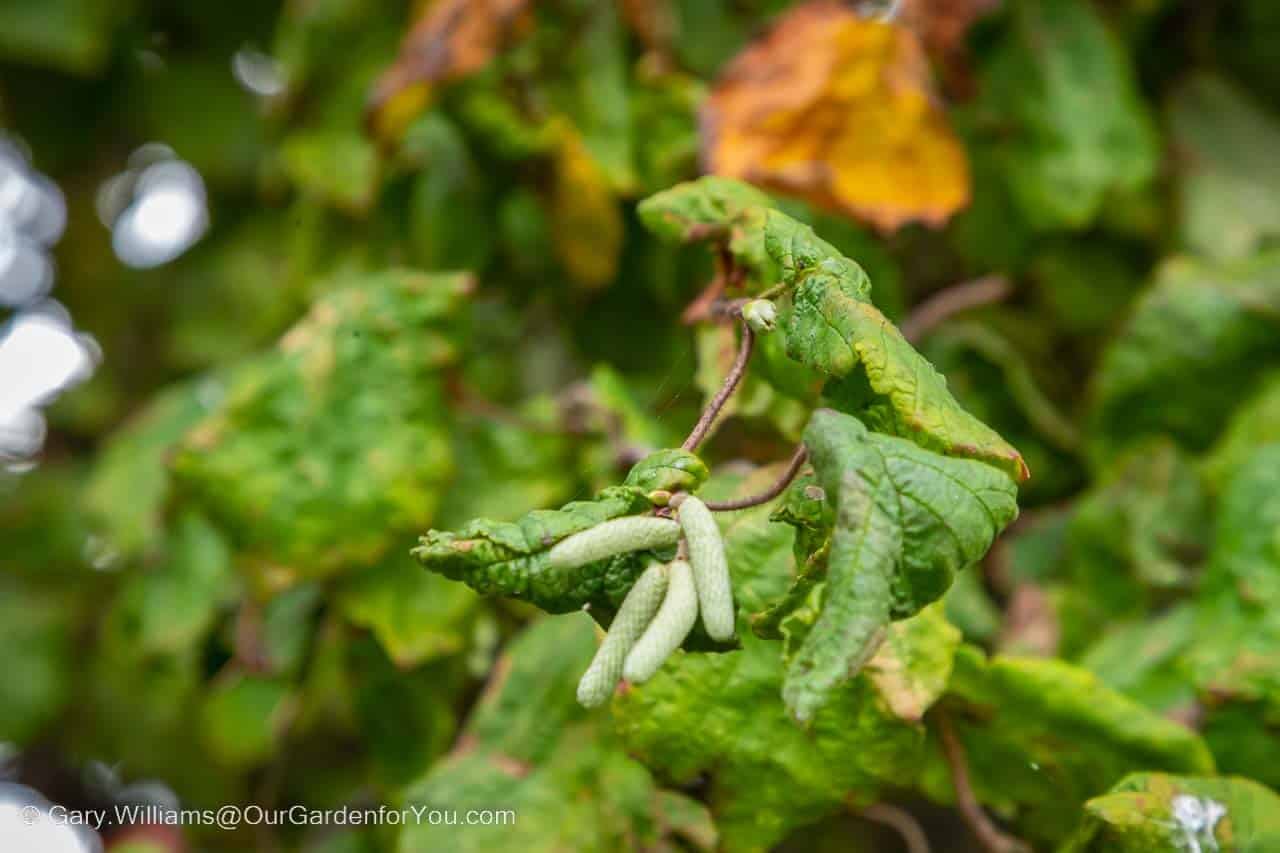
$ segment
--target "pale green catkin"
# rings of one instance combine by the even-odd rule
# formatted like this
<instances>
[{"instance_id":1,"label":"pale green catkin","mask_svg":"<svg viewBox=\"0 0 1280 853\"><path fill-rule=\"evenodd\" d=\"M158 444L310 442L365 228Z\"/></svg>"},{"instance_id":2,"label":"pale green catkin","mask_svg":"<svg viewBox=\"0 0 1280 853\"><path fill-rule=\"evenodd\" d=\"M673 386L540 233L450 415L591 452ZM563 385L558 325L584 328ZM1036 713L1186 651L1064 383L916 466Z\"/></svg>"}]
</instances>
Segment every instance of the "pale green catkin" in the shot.
<instances>
[{"instance_id":1,"label":"pale green catkin","mask_svg":"<svg viewBox=\"0 0 1280 853\"><path fill-rule=\"evenodd\" d=\"M550 567L554 569L571 569L619 554L633 551L675 545L679 538L680 528L676 521L650 516L627 516L607 521L568 537L551 548L548 557Z\"/></svg>"},{"instance_id":2,"label":"pale green catkin","mask_svg":"<svg viewBox=\"0 0 1280 853\"><path fill-rule=\"evenodd\" d=\"M661 606L668 583L668 567L655 561L642 573L626 596L615 616L601 645L578 685L577 697L580 704L588 708L596 707L608 701L622 676L625 659Z\"/></svg>"},{"instance_id":3,"label":"pale green catkin","mask_svg":"<svg viewBox=\"0 0 1280 853\"><path fill-rule=\"evenodd\" d=\"M641 683L649 679L681 644L692 629L697 619L697 596L689 564L683 560L676 560L669 564L667 589L661 605L648 627L626 657L623 670L624 678L633 683Z\"/></svg>"},{"instance_id":4,"label":"pale green catkin","mask_svg":"<svg viewBox=\"0 0 1280 853\"><path fill-rule=\"evenodd\" d=\"M711 512L701 500L690 494L680 506L678 516L687 546L703 624L709 636L716 641L728 641L735 634L735 615L730 574L720 530Z\"/></svg>"}]
</instances>

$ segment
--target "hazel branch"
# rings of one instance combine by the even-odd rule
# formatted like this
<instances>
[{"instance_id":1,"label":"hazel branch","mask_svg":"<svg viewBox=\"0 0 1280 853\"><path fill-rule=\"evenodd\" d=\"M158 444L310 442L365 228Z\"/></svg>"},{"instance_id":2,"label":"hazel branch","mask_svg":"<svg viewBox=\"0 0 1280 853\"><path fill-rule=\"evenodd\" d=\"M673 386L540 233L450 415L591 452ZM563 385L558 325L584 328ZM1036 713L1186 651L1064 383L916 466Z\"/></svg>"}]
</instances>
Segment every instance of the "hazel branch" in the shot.
<instances>
[{"instance_id":1,"label":"hazel branch","mask_svg":"<svg viewBox=\"0 0 1280 853\"><path fill-rule=\"evenodd\" d=\"M682 444L682 449L693 452L705 438L716 418L739 384L744 374L754 347L754 333L744 321L741 325L742 337L734 363L721 386L705 409L689 435Z\"/></svg>"},{"instance_id":2,"label":"hazel branch","mask_svg":"<svg viewBox=\"0 0 1280 853\"><path fill-rule=\"evenodd\" d=\"M741 498L719 502L705 502L709 510L716 511L732 511L745 509L767 503L778 497L792 482L808 457L807 448L802 443L794 451L786 468L775 483L763 492Z\"/></svg>"},{"instance_id":3,"label":"hazel branch","mask_svg":"<svg viewBox=\"0 0 1280 853\"><path fill-rule=\"evenodd\" d=\"M970 309L1002 301L1010 295L1012 289L1008 281L1000 276L986 276L946 288L935 294L915 308L899 327L903 335L910 343L917 343L942 322L955 315Z\"/></svg>"}]
</instances>

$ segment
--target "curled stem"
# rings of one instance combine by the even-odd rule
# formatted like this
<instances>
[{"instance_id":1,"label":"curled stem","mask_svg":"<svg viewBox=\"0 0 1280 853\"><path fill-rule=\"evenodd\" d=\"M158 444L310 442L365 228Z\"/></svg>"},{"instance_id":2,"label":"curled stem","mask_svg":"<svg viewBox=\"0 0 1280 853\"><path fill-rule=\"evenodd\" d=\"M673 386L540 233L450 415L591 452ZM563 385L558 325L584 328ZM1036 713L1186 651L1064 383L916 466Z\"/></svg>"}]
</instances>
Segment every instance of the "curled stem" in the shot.
<instances>
[{"instance_id":1,"label":"curled stem","mask_svg":"<svg viewBox=\"0 0 1280 853\"><path fill-rule=\"evenodd\" d=\"M731 511L744 509L764 504L778 497L791 483L808 457L806 445L801 444L794 451L784 471L775 483L763 492L741 498L719 502L706 502L707 508L713 511Z\"/></svg>"},{"instance_id":2,"label":"curled stem","mask_svg":"<svg viewBox=\"0 0 1280 853\"><path fill-rule=\"evenodd\" d=\"M951 772L951 776L957 799L957 806L963 819L984 849L990 853L1030 853L1031 848L1023 841L1006 833L997 826L983 810L971 785L964 748L956 734L949 716L939 709L935 714L943 750Z\"/></svg>"},{"instance_id":3,"label":"curled stem","mask_svg":"<svg viewBox=\"0 0 1280 853\"><path fill-rule=\"evenodd\" d=\"M754 347L754 334L744 321L741 326L742 336L738 352L733 365L721 386L705 409L689 435L682 444L682 449L693 452L704 439L724 405L735 391L743 376Z\"/></svg>"}]
</instances>

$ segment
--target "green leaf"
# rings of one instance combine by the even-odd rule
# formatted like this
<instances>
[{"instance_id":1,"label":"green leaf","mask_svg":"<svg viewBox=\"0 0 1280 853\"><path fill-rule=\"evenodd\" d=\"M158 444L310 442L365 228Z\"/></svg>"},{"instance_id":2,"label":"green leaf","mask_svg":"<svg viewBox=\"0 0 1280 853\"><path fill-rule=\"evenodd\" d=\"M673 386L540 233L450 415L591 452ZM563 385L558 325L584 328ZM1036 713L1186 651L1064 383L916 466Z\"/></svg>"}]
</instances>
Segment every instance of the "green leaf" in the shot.
<instances>
[{"instance_id":1,"label":"green leaf","mask_svg":"<svg viewBox=\"0 0 1280 853\"><path fill-rule=\"evenodd\" d=\"M56 716L71 697L76 678L73 636L76 614L73 600L29 587L17 578L0 575L0 667L6 675L0 681L0 740L22 745L30 744Z\"/></svg>"},{"instance_id":2,"label":"green leaf","mask_svg":"<svg viewBox=\"0 0 1280 853\"><path fill-rule=\"evenodd\" d=\"M986 658L980 650L965 646L956 655L952 679L940 707L946 711L965 750L973 790L983 804L1016 823L1019 832L1036 841L1053 843L1072 831L1082 802L1107 790L1127 773L1145 769L1187 773L1212 773L1215 765L1207 747L1194 732L1105 687L1094 675L1061 660L1005 657ZM952 802L954 794L940 745L922 774L923 791L939 801Z\"/></svg>"},{"instance_id":3,"label":"green leaf","mask_svg":"<svg viewBox=\"0 0 1280 853\"><path fill-rule=\"evenodd\" d=\"M448 749L457 725L455 706L470 683L461 678L458 668L437 664L410 669L396 664L368 639L351 644L348 657L353 722L380 778L397 787L405 785L420 776Z\"/></svg>"},{"instance_id":4,"label":"green leaf","mask_svg":"<svg viewBox=\"0 0 1280 853\"><path fill-rule=\"evenodd\" d=\"M1276 748L1280 722L1280 675L1273 663L1280 650L1280 443L1262 447L1244 461L1221 496L1212 551L1200 585L1197 606L1196 640L1186 657L1192 680L1207 708L1206 735L1228 772L1248 773L1272 784L1280 784L1280 749ZM1241 748L1252 742L1259 748Z\"/></svg>"},{"instance_id":5,"label":"green leaf","mask_svg":"<svg viewBox=\"0 0 1280 853\"><path fill-rule=\"evenodd\" d=\"M112 435L102 449L82 494L85 507L108 542L124 558L137 557L157 546L163 535L162 512L171 489L168 456L186 431L207 414L209 401L217 399L219 388L217 380L211 378L190 382L159 392L142 411L123 428Z\"/></svg>"},{"instance_id":6,"label":"green leaf","mask_svg":"<svg viewBox=\"0 0 1280 853\"><path fill-rule=\"evenodd\" d=\"M472 590L438 575L422 571L407 554L397 552L372 570L353 577L339 596L338 605L352 623L370 629L398 667L408 668L436 658L460 653L467 645L479 602Z\"/></svg>"},{"instance_id":7,"label":"green leaf","mask_svg":"<svg viewBox=\"0 0 1280 853\"><path fill-rule=\"evenodd\" d=\"M1126 327L1104 352L1094 382L1092 453L1098 462L1110 461L1122 447L1145 435L1166 432L1191 450L1203 450L1214 440L1235 405L1253 393L1265 372L1280 354L1280 253L1262 253L1250 259L1218 265L1183 258L1169 261L1160 268L1153 286L1140 298Z\"/></svg>"},{"instance_id":8,"label":"green leaf","mask_svg":"<svg viewBox=\"0 0 1280 853\"><path fill-rule=\"evenodd\" d=\"M692 452L676 448L660 450L649 455L636 464L629 473L624 483L625 486L641 489L646 492L657 490L695 492L702 486L709 474L709 470L704 462Z\"/></svg>"},{"instance_id":9,"label":"green leaf","mask_svg":"<svg viewBox=\"0 0 1280 853\"><path fill-rule=\"evenodd\" d=\"M1190 708L1195 699L1194 689L1188 678L1183 657L1196 641L1197 617L1195 608L1188 603L1183 603L1156 617L1143 621L1114 624L1079 657L1079 664L1095 674L1108 686L1160 713L1179 712Z\"/></svg>"},{"instance_id":10,"label":"green leaf","mask_svg":"<svg viewBox=\"0 0 1280 853\"><path fill-rule=\"evenodd\" d=\"M815 484L835 515L828 540L816 548L818 567L807 570L774 617L787 641L788 669L783 698L799 720L808 721L836 686L857 672L876 650L891 620L911 616L946 593L956 573L983 557L997 534L1017 516L1016 487L1011 479L993 467L975 461L942 457L904 440L873 433L851 416L820 408L804 433L815 476L792 485L792 492L813 500Z\"/></svg>"},{"instance_id":11,"label":"green leaf","mask_svg":"<svg viewBox=\"0 0 1280 853\"><path fill-rule=\"evenodd\" d=\"M1280 796L1249 779L1178 776L1156 773L1136 773L1125 778L1109 792L1085 803L1085 815L1078 831L1061 849L1061 853L1152 853L1169 850L1209 851L1220 850L1235 853L1261 853L1280 848Z\"/></svg>"},{"instance_id":12,"label":"green leaf","mask_svg":"<svg viewBox=\"0 0 1280 853\"><path fill-rule=\"evenodd\" d=\"M566 613L586 606L613 610L653 556L648 552L633 552L587 564L571 570L552 570L547 556L551 546L562 539L614 518L646 512L654 507L645 490L632 486L606 487L595 500L571 502L559 510L535 510L516 522L503 523L480 519L471 522L456 533L432 530L423 536L413 553L428 570L465 583L483 595L503 595L527 601L551 613Z\"/></svg>"},{"instance_id":13,"label":"green leaf","mask_svg":"<svg viewBox=\"0 0 1280 853\"><path fill-rule=\"evenodd\" d=\"M204 518L188 511L175 521L160 560L151 570L131 574L107 611L104 627L109 642L116 643L141 659L156 656L180 655L193 651L207 638L220 611L230 605L237 593L230 547L222 535Z\"/></svg>"},{"instance_id":14,"label":"green leaf","mask_svg":"<svg viewBox=\"0 0 1280 853\"><path fill-rule=\"evenodd\" d=\"M1095 220L1111 193L1137 190L1154 177L1159 158L1158 142L1149 112L1140 97L1128 57L1092 6L1072 0L1025 0L1013 6L1012 23L981 71L982 96L973 113L984 131L976 144L996 147L1007 188L1023 217L1036 229L1080 228Z\"/></svg>"},{"instance_id":15,"label":"green leaf","mask_svg":"<svg viewBox=\"0 0 1280 853\"><path fill-rule=\"evenodd\" d=\"M534 510L515 522L502 523L484 519L473 520L456 533L432 530L422 537L413 554L430 570L466 583L482 595L500 594L531 602L549 613L564 613L590 605L596 617L606 621L654 554L647 551L626 553L567 570L551 568L547 559L550 548L561 540L614 518L646 512L655 507L648 494L656 489L693 491L701 486L709 470L696 455L680 449L666 449L651 454L635 465L622 486L607 487L592 501L574 501L558 510Z\"/></svg>"},{"instance_id":16,"label":"green leaf","mask_svg":"<svg viewBox=\"0 0 1280 853\"><path fill-rule=\"evenodd\" d=\"M995 432L963 410L947 390L945 378L921 357L870 301L871 284L860 267L814 234L813 230L771 207L768 197L744 184L724 178L706 177L654 195L639 205L639 216L652 231L671 241L719 241L752 274L757 283L751 293L775 284L788 290L792 299L783 324L787 354L794 360L842 381L828 386L841 408L858 414L879 431L906 437L924 447L947 455L984 460L1020 480L1030 475L1020 455Z\"/></svg>"},{"instance_id":17,"label":"green leaf","mask_svg":"<svg viewBox=\"0 0 1280 853\"><path fill-rule=\"evenodd\" d=\"M676 653L651 681L615 696L612 709L627 750L678 786L706 779L707 799L726 850L767 850L794 829L853 805L875 802L881 790L910 785L922 756L924 728L896 713L868 671L833 690L826 705L816 711L808 731L794 725L780 696L785 671L773 643L746 635L741 650L715 655ZM921 613L915 626L904 624L901 637L875 677L887 684L897 706L917 708L935 699L951 662L941 654L956 632L933 615Z\"/></svg>"},{"instance_id":18,"label":"green leaf","mask_svg":"<svg viewBox=\"0 0 1280 853\"><path fill-rule=\"evenodd\" d=\"M288 177L300 190L353 216L367 215L375 201L380 179L378 155L373 144L359 131L327 130L313 130L294 133L282 143L280 150L281 166Z\"/></svg>"},{"instance_id":19,"label":"green leaf","mask_svg":"<svg viewBox=\"0 0 1280 853\"><path fill-rule=\"evenodd\" d=\"M337 282L346 286L319 300L273 351L258 356L233 373L222 403L186 436L172 462L183 495L204 507L229 533L260 580L272 586L376 561L393 543L430 522L451 472L444 422L444 392L439 370L453 361L456 349L448 336L452 317L472 285L462 275L428 275L395 270Z\"/></svg>"},{"instance_id":20,"label":"green leaf","mask_svg":"<svg viewBox=\"0 0 1280 853\"><path fill-rule=\"evenodd\" d=\"M1208 75L1197 75L1180 87L1170 105L1170 122L1180 161L1185 164L1180 186L1183 240L1192 251L1207 258L1224 259L1244 257L1261 248L1263 241L1280 235L1280 166L1266 153L1280 146L1280 121L1224 80Z\"/></svg>"},{"instance_id":21,"label":"green leaf","mask_svg":"<svg viewBox=\"0 0 1280 853\"><path fill-rule=\"evenodd\" d=\"M485 176L471 155L461 134L456 127L440 114L433 112L423 117L408 129L404 146L414 145L415 156L422 158L421 169L414 177L408 206L407 222L415 261L426 270L482 270L494 252L493 230L489 222L489 187Z\"/></svg>"},{"instance_id":22,"label":"green leaf","mask_svg":"<svg viewBox=\"0 0 1280 853\"><path fill-rule=\"evenodd\" d=\"M708 831L696 805L677 795L658 792L647 770L624 754L597 714L588 714L574 699L575 685L596 647L590 620L583 616L539 620L514 640L494 669L493 676L454 751L407 789L405 807L466 811L472 809L509 809L513 812L489 825L454 826L426 821L410 821L401 834L397 849L403 853L440 850L485 851L497 849L603 851L664 844L664 837L679 835L691 841ZM661 814L676 818L674 825L659 820Z\"/></svg>"},{"instance_id":23,"label":"green leaf","mask_svg":"<svg viewBox=\"0 0 1280 853\"><path fill-rule=\"evenodd\" d=\"M112 0L19 0L5 5L5 27L0 28L0 55L6 59L30 62L63 71L87 75L100 71L110 58L114 32L124 14L126 4Z\"/></svg>"},{"instance_id":24,"label":"green leaf","mask_svg":"<svg viewBox=\"0 0 1280 853\"><path fill-rule=\"evenodd\" d=\"M1066 532L1063 569L1073 609L1063 651L1069 654L1092 640L1112 622L1144 616L1175 593L1188 590L1208 550L1211 537L1209 499L1193 462L1168 439L1155 439L1140 443L1116 461L1086 494L1081 495L1072 511Z\"/></svg>"},{"instance_id":25,"label":"green leaf","mask_svg":"<svg viewBox=\"0 0 1280 853\"><path fill-rule=\"evenodd\" d=\"M1238 407L1218 439L1204 460L1203 471L1206 480L1218 491L1224 488L1258 448L1268 444L1280 443L1280 373L1269 374L1260 384L1258 393Z\"/></svg>"},{"instance_id":26,"label":"green leaf","mask_svg":"<svg viewBox=\"0 0 1280 853\"><path fill-rule=\"evenodd\" d=\"M290 689L282 681L237 675L213 687L204 700L200 715L200 731L203 745L218 762L228 767L245 768L261 763L273 754L282 737Z\"/></svg>"}]
</instances>

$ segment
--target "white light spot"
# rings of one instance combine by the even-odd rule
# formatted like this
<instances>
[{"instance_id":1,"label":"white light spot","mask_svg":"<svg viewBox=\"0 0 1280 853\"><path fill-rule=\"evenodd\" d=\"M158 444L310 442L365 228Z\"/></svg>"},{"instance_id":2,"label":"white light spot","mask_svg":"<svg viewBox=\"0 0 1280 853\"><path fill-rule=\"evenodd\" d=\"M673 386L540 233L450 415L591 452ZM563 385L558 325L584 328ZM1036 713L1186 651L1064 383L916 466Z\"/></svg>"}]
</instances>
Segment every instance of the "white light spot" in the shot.
<instances>
[{"instance_id":1,"label":"white light spot","mask_svg":"<svg viewBox=\"0 0 1280 853\"><path fill-rule=\"evenodd\" d=\"M133 189L133 201L116 219L113 226L113 247L117 255L125 264L137 268L149 268L169 262L179 256L198 241L208 227L205 188L198 172L186 162L170 160L147 166L138 177Z\"/></svg>"},{"instance_id":2,"label":"white light spot","mask_svg":"<svg viewBox=\"0 0 1280 853\"><path fill-rule=\"evenodd\" d=\"M256 95L269 98L278 96L285 91L285 79L278 62L270 56L246 45L233 55L231 65L233 74L238 82L249 91Z\"/></svg>"},{"instance_id":3,"label":"white light spot","mask_svg":"<svg viewBox=\"0 0 1280 853\"><path fill-rule=\"evenodd\" d=\"M39 452L44 442L47 429L44 417L38 410L29 408L0 417L0 459L17 460L5 466L10 473L23 473L29 469L29 459Z\"/></svg>"},{"instance_id":4,"label":"white light spot","mask_svg":"<svg viewBox=\"0 0 1280 853\"><path fill-rule=\"evenodd\" d=\"M31 434L30 410L49 403L58 393L90 376L100 356L95 342L87 336L74 331L65 317L65 309L55 303L43 303L37 307L17 314L0 331L0 424L17 425L23 435Z\"/></svg>"},{"instance_id":5,"label":"white light spot","mask_svg":"<svg viewBox=\"0 0 1280 853\"><path fill-rule=\"evenodd\" d=\"M52 287L54 276L54 266L46 251L0 221L0 305L12 308L22 307L44 298Z\"/></svg>"},{"instance_id":6,"label":"white light spot","mask_svg":"<svg viewBox=\"0 0 1280 853\"><path fill-rule=\"evenodd\" d=\"M12 783L0 783L0 851L29 851L33 853L97 853L103 849L98 835L85 827L71 825L63 820L57 820L50 813L51 803L32 789Z\"/></svg>"}]
</instances>

